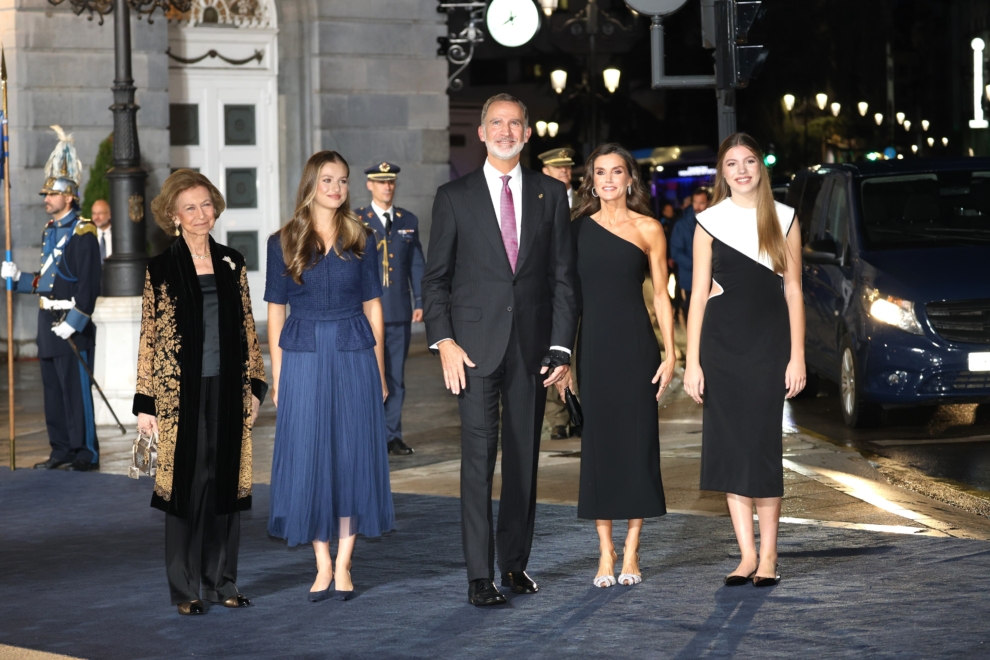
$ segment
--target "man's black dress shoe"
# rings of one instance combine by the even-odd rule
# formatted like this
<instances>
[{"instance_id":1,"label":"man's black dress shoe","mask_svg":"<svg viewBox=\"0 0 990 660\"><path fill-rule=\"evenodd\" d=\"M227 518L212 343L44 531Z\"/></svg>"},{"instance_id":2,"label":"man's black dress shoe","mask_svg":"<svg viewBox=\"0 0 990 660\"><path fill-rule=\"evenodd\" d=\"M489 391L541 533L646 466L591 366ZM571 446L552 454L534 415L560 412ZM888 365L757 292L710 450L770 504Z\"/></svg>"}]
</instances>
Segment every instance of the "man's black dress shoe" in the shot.
<instances>
[{"instance_id":1,"label":"man's black dress shoe","mask_svg":"<svg viewBox=\"0 0 990 660\"><path fill-rule=\"evenodd\" d=\"M495 586L492 580L485 578L470 581L468 593L469 603L476 606L487 606L504 604L507 602L505 596L501 594Z\"/></svg>"},{"instance_id":2,"label":"man's black dress shoe","mask_svg":"<svg viewBox=\"0 0 990 660\"><path fill-rule=\"evenodd\" d=\"M509 587L514 594L532 594L537 593L539 589L536 583L523 571L519 572L510 572L502 574L501 581L501 585L505 587Z\"/></svg>"},{"instance_id":3,"label":"man's black dress shoe","mask_svg":"<svg viewBox=\"0 0 990 660\"><path fill-rule=\"evenodd\" d=\"M241 594L238 594L227 599L222 602L223 606L230 608L243 608L251 606L251 601L246 597Z\"/></svg>"},{"instance_id":4,"label":"man's black dress shoe","mask_svg":"<svg viewBox=\"0 0 990 660\"><path fill-rule=\"evenodd\" d=\"M99 463L94 463L86 461L77 461L72 462L69 466L65 468L68 471L78 471L82 472L99 470Z\"/></svg>"},{"instance_id":5,"label":"man's black dress shoe","mask_svg":"<svg viewBox=\"0 0 990 660\"><path fill-rule=\"evenodd\" d=\"M550 438L553 440L561 440L566 439L570 437L567 426L562 425L558 425L551 428Z\"/></svg>"},{"instance_id":6,"label":"man's black dress shoe","mask_svg":"<svg viewBox=\"0 0 990 660\"><path fill-rule=\"evenodd\" d=\"M50 458L43 462L35 464L33 467L35 469L56 469L71 462L68 460L61 460Z\"/></svg>"},{"instance_id":7,"label":"man's black dress shoe","mask_svg":"<svg viewBox=\"0 0 990 660\"><path fill-rule=\"evenodd\" d=\"M414 450L403 442L403 440L395 438L388 442L388 453L398 455L409 455L414 453Z\"/></svg>"},{"instance_id":8,"label":"man's black dress shoe","mask_svg":"<svg viewBox=\"0 0 990 660\"><path fill-rule=\"evenodd\" d=\"M205 614L205 608L204 604L200 599L178 604L177 608L180 615L201 615Z\"/></svg>"}]
</instances>

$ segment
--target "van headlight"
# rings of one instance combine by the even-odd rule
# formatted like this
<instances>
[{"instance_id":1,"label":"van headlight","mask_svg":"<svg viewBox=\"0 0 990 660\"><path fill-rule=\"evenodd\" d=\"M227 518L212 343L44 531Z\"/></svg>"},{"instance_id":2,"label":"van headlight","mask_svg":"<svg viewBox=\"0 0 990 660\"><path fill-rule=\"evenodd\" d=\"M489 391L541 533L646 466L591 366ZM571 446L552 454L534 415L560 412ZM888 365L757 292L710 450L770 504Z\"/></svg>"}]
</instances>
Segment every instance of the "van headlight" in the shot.
<instances>
[{"instance_id":1,"label":"van headlight","mask_svg":"<svg viewBox=\"0 0 990 660\"><path fill-rule=\"evenodd\" d=\"M923 330L914 311L915 303L892 296L883 296L878 290L874 289L868 295L866 300L870 316L879 321L916 335L923 335Z\"/></svg>"}]
</instances>

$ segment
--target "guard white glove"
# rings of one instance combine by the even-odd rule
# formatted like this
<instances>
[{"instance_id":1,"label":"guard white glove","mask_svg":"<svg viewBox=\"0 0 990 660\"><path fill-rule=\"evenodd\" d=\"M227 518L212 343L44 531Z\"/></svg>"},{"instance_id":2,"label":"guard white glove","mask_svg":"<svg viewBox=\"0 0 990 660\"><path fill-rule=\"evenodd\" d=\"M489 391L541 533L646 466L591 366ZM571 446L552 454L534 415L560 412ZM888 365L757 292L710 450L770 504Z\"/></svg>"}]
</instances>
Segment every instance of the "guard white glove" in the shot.
<instances>
[{"instance_id":1,"label":"guard white glove","mask_svg":"<svg viewBox=\"0 0 990 660\"><path fill-rule=\"evenodd\" d=\"M17 267L16 263L11 261L4 261L0 267L0 278L4 279L9 278L16 280L18 279L21 273Z\"/></svg>"},{"instance_id":2,"label":"guard white glove","mask_svg":"<svg viewBox=\"0 0 990 660\"><path fill-rule=\"evenodd\" d=\"M62 339L68 339L71 335L75 333L75 329L68 323L63 321L63 322L56 326L52 327L52 332Z\"/></svg>"}]
</instances>

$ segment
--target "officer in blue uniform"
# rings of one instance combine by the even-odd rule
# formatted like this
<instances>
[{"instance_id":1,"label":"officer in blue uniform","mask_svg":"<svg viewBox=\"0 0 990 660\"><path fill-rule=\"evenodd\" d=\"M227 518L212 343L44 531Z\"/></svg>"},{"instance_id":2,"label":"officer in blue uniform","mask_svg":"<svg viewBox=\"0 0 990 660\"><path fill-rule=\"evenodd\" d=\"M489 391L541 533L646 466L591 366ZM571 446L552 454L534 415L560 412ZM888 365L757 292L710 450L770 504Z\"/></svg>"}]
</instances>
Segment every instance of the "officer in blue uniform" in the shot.
<instances>
[{"instance_id":1,"label":"officer in blue uniform","mask_svg":"<svg viewBox=\"0 0 990 660\"><path fill-rule=\"evenodd\" d=\"M39 294L37 342L44 393L44 405L51 452L49 459L35 465L36 470L62 468L75 471L87 471L99 468L99 450L97 441L90 379L67 341L70 337L92 371L96 328L90 319L101 287L102 270L96 224L80 216L78 204L78 174L81 170L71 140L58 129L60 143L46 167L47 180L41 192L46 211L51 217L44 228L39 272L21 273L14 262L3 262L0 276L13 278L14 290L19 293Z\"/></svg>"},{"instance_id":2,"label":"officer in blue uniform","mask_svg":"<svg viewBox=\"0 0 990 660\"><path fill-rule=\"evenodd\" d=\"M374 231L381 260L379 267L383 288L382 303L385 326L385 377L389 394L385 402L385 411L389 453L400 455L412 454L414 450L403 442L401 426L401 412L405 393L404 378L404 365L410 344L412 322L421 322L423 314L421 283L425 262L419 235L418 218L409 211L392 205L399 167L386 161L365 170L367 177L367 187L372 196L371 204L356 211L363 223Z\"/></svg>"}]
</instances>

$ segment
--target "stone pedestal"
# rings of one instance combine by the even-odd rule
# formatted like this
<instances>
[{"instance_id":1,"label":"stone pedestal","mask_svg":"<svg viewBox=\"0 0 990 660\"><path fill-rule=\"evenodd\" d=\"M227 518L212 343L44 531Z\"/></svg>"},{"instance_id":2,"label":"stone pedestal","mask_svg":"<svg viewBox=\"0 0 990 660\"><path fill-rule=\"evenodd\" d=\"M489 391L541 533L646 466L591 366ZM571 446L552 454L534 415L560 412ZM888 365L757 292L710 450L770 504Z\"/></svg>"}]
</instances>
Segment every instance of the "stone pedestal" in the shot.
<instances>
[{"instance_id":1,"label":"stone pedestal","mask_svg":"<svg viewBox=\"0 0 990 660\"><path fill-rule=\"evenodd\" d=\"M102 297L98 298L92 318L97 327L97 337L94 374L121 422L127 427L136 427L136 418L131 411L136 385L137 362L142 305L142 298L138 296L128 297ZM93 392L95 419L98 426L115 425L114 418L94 387Z\"/></svg>"}]
</instances>

